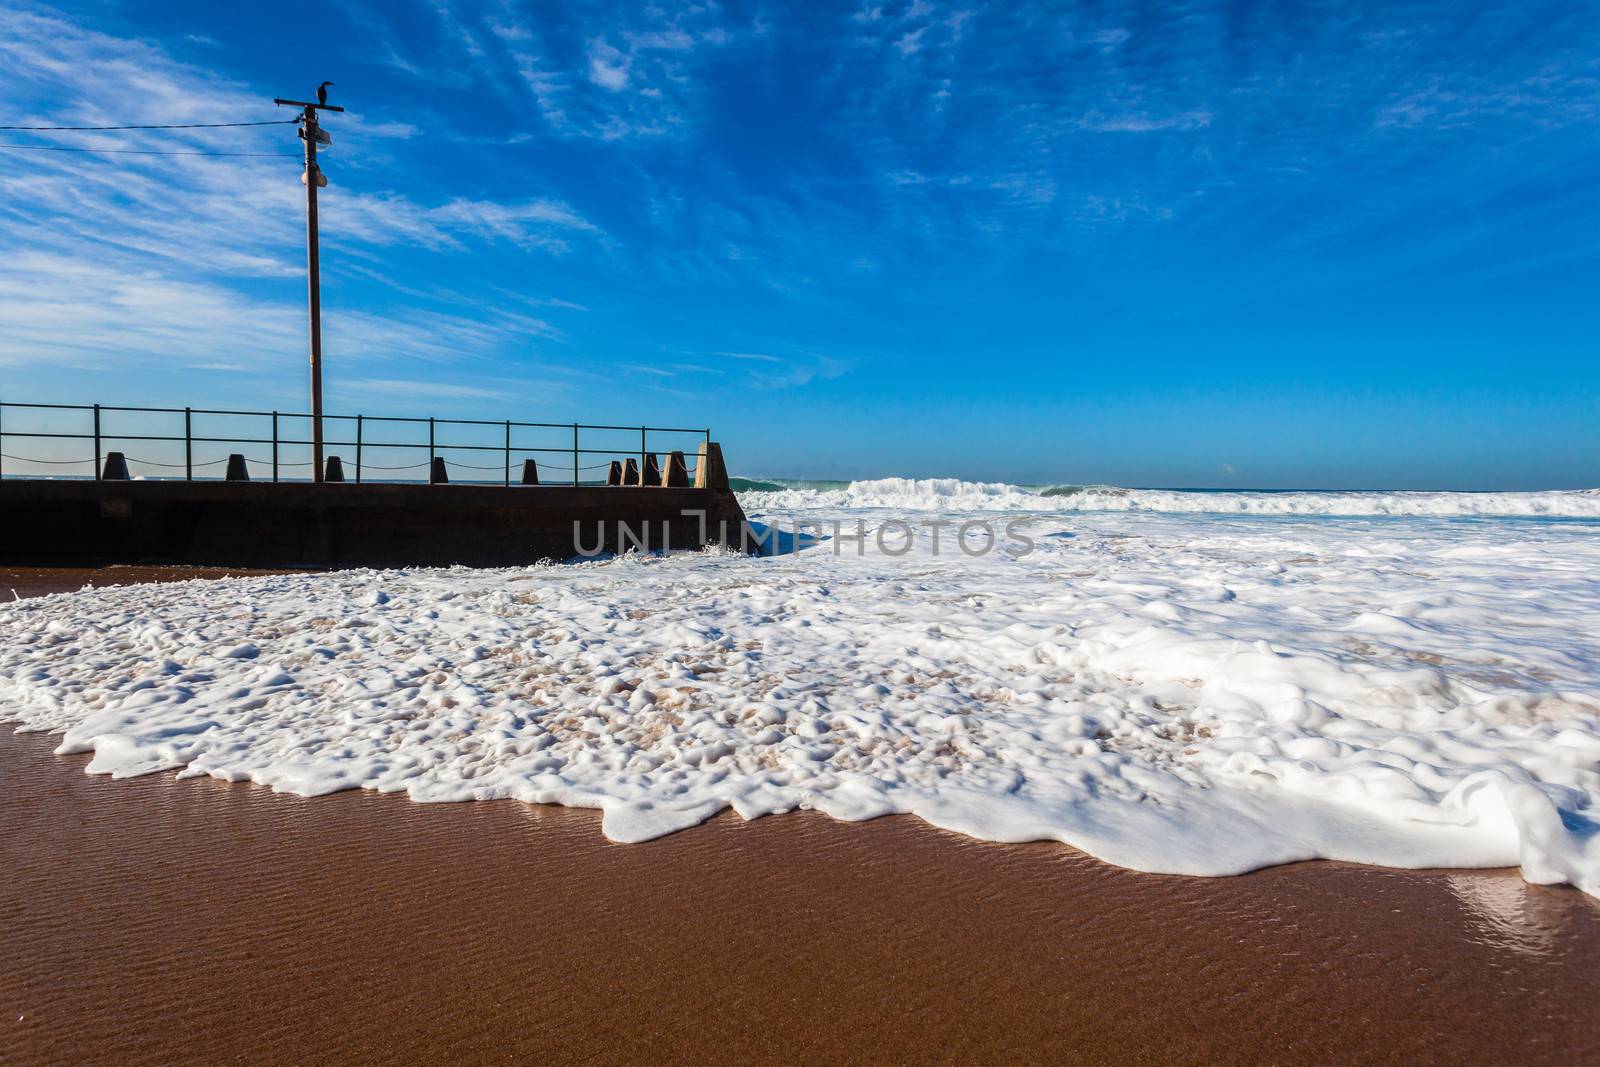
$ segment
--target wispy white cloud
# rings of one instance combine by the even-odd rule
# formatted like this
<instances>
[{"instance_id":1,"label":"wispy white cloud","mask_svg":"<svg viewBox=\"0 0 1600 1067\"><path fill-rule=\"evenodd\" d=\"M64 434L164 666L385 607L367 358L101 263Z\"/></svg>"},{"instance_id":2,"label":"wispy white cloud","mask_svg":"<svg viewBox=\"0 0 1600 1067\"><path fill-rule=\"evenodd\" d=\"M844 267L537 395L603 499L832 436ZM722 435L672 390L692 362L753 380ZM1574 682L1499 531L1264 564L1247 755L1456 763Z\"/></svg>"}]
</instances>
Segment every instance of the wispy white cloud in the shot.
<instances>
[{"instance_id":1,"label":"wispy white cloud","mask_svg":"<svg viewBox=\"0 0 1600 1067\"><path fill-rule=\"evenodd\" d=\"M502 400L510 394L507 388L492 388L465 384L422 380L358 378L344 383L344 389L356 394L375 394L421 400L442 397L469 399Z\"/></svg>"},{"instance_id":2,"label":"wispy white cloud","mask_svg":"<svg viewBox=\"0 0 1600 1067\"><path fill-rule=\"evenodd\" d=\"M601 38L590 42L588 76L593 83L612 92L620 92L628 87L630 58Z\"/></svg>"},{"instance_id":3,"label":"wispy white cloud","mask_svg":"<svg viewBox=\"0 0 1600 1067\"><path fill-rule=\"evenodd\" d=\"M517 203L456 199L435 205L423 205L397 193L359 194L332 201L327 227L331 235L347 237L372 245L414 244L430 248L462 247L468 239L502 239L523 247L536 247L562 253L570 248L569 233L596 234L599 229L576 214L569 206L557 201L537 200Z\"/></svg>"},{"instance_id":4,"label":"wispy white cloud","mask_svg":"<svg viewBox=\"0 0 1600 1067\"><path fill-rule=\"evenodd\" d=\"M750 362L779 363L785 362L783 358L778 356L762 353L734 352L715 352L714 355Z\"/></svg>"},{"instance_id":5,"label":"wispy white cloud","mask_svg":"<svg viewBox=\"0 0 1600 1067\"><path fill-rule=\"evenodd\" d=\"M852 365L851 361L785 345L784 355L767 352L722 351L708 353L712 356L735 360L745 365L741 372L741 382L748 387L765 390L804 386L816 380L828 380L840 377L849 371Z\"/></svg>"},{"instance_id":6,"label":"wispy white cloud","mask_svg":"<svg viewBox=\"0 0 1600 1067\"><path fill-rule=\"evenodd\" d=\"M1114 133L1120 132L1141 133L1175 130L1201 130L1210 126L1213 118L1212 113L1206 110L1191 110L1174 114L1152 115L1144 113L1108 115L1098 112L1091 112L1085 115L1080 122L1081 128L1092 131Z\"/></svg>"},{"instance_id":7,"label":"wispy white cloud","mask_svg":"<svg viewBox=\"0 0 1600 1067\"><path fill-rule=\"evenodd\" d=\"M375 122L364 122L358 114L347 112L340 120L341 126L351 123L355 124L361 133L372 137L408 140L417 136L422 132L420 128L412 123L397 121Z\"/></svg>"},{"instance_id":8,"label":"wispy white cloud","mask_svg":"<svg viewBox=\"0 0 1600 1067\"><path fill-rule=\"evenodd\" d=\"M693 129L709 93L706 70L710 56L744 38L757 37L764 31L759 17L741 21L716 4L651 5L636 9L617 7L525 11L507 3L449 9L447 40L466 62L452 64L453 73L508 99L530 98L547 131L558 136L623 141L684 134ZM430 76L412 59L418 77ZM458 44L470 39L470 49Z\"/></svg>"},{"instance_id":9,"label":"wispy white cloud","mask_svg":"<svg viewBox=\"0 0 1600 1067\"><path fill-rule=\"evenodd\" d=\"M27 252L0 261L0 359L21 363L46 358L57 365L98 366L109 360L178 360L204 364L226 355L230 360L272 358L301 350L303 335L295 321L296 306L254 300L223 285L174 279L157 272L96 265L91 259L44 252Z\"/></svg>"},{"instance_id":10,"label":"wispy white cloud","mask_svg":"<svg viewBox=\"0 0 1600 1067\"><path fill-rule=\"evenodd\" d=\"M298 359L304 347L303 281L303 199L296 141L288 125L256 129L170 131L155 138L124 134L77 135L67 144L85 148L135 145L194 151L282 151L283 159L34 153L0 153L0 242L24 252L0 263L0 358L14 360L45 354L68 363L186 359L195 368L245 367ZM539 254L565 254L576 239L604 241L600 229L558 198L535 196L510 201L454 195L430 202L370 184L373 173L360 167L363 146L410 141L419 130L410 122L352 112L337 120L323 220L325 246L345 267L329 273L327 343L358 359L467 360L528 339L560 336L549 322L435 288L409 292L418 299L385 311L383 299L365 299L360 310L339 308L338 279L363 276L398 295L408 288L377 268L389 249L424 248L446 257L494 243ZM99 124L214 120L224 117L287 117L262 103L269 95L185 63L151 42L99 33L46 11L0 9L0 88L27 124Z\"/></svg>"},{"instance_id":11,"label":"wispy white cloud","mask_svg":"<svg viewBox=\"0 0 1600 1067\"><path fill-rule=\"evenodd\" d=\"M781 369L757 372L751 375L749 381L752 386L762 389L781 389L805 386L815 381L836 379L847 373L851 367L851 361L831 357L814 355L807 358L799 358L780 364Z\"/></svg>"},{"instance_id":12,"label":"wispy white cloud","mask_svg":"<svg viewBox=\"0 0 1600 1067\"><path fill-rule=\"evenodd\" d=\"M266 370L296 366L305 358L305 309L299 299L263 299L214 282L175 279L158 271L133 271L121 266L99 266L83 258L43 252L27 252L0 262L0 362L21 363L47 359L56 366L166 366L177 362L204 369ZM508 336L545 336L550 328L539 319L503 311L471 316L415 308L384 315L344 308L325 321L325 348L344 362L369 365L410 365L478 360L496 350Z\"/></svg>"}]
</instances>

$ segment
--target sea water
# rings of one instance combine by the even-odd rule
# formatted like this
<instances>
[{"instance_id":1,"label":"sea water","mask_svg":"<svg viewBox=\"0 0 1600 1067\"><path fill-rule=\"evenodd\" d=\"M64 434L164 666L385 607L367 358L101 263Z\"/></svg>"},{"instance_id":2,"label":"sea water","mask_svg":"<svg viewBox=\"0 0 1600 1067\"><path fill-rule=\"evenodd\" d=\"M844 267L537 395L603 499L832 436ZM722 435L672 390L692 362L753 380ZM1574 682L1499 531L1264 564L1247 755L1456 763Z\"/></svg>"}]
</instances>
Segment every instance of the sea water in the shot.
<instances>
[{"instance_id":1,"label":"sea water","mask_svg":"<svg viewBox=\"0 0 1600 1067\"><path fill-rule=\"evenodd\" d=\"M728 807L747 818L810 808L850 821L903 812L983 840L1059 840L1114 863L1152 872L1221 875L1316 856L1406 867L1518 865L1531 882L1600 885L1600 493L1203 493L893 479L861 483L743 483L742 502L779 554L751 558L717 550L508 569L355 571L90 590L0 606L0 716L62 736L61 752L93 752L88 771L123 776L173 770L314 795L352 787L405 792L418 802L503 798L601 808L607 837L635 842L684 828Z\"/></svg>"}]
</instances>

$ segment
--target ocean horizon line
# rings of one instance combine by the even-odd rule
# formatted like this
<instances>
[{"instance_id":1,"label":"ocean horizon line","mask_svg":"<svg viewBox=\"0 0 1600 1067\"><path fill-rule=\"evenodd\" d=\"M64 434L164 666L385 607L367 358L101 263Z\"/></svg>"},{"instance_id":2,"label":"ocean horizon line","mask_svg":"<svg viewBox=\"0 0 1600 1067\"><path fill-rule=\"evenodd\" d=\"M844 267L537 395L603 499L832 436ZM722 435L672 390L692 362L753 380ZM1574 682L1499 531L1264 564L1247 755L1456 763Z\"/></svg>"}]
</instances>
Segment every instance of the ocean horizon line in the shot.
<instances>
[{"instance_id":1,"label":"ocean horizon line","mask_svg":"<svg viewBox=\"0 0 1600 1067\"><path fill-rule=\"evenodd\" d=\"M1362 486L1354 487L1304 486L1245 486L1146 484L1125 484L1109 481L1020 481L1002 478L972 478L949 475L878 475L843 478L819 478L768 474L754 475L738 474L729 477L735 491L763 491L762 486L773 485L789 488L800 487L839 486L895 480L914 482L958 481L976 485L1006 485L1029 491L1111 489L1143 492L1273 494L1311 493L1328 494L1467 494L1600 493L1600 485L1543 485L1516 488L1494 487L1455 488L1434 486L1416 487Z\"/></svg>"}]
</instances>

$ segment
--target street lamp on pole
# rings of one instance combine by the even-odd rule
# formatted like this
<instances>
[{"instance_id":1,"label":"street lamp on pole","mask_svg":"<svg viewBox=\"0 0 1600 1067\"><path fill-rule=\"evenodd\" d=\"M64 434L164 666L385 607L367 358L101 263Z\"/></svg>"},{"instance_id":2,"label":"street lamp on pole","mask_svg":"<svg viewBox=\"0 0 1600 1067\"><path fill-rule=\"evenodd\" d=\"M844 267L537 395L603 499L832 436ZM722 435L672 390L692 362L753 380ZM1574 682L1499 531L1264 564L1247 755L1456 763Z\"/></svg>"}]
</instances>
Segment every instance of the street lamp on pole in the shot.
<instances>
[{"instance_id":1,"label":"street lamp on pole","mask_svg":"<svg viewBox=\"0 0 1600 1067\"><path fill-rule=\"evenodd\" d=\"M313 478L317 483L324 480L324 440L322 420L322 365L320 314L320 276L317 201L317 191L327 183L316 161L317 146L331 144L331 138L318 124L317 111L344 112L344 107L326 104L326 88L332 82L325 82L317 91L317 103L275 98L274 103L280 106L295 106L303 109L299 132L305 147L305 168L302 179L306 189L308 292L310 335L310 368Z\"/></svg>"}]
</instances>

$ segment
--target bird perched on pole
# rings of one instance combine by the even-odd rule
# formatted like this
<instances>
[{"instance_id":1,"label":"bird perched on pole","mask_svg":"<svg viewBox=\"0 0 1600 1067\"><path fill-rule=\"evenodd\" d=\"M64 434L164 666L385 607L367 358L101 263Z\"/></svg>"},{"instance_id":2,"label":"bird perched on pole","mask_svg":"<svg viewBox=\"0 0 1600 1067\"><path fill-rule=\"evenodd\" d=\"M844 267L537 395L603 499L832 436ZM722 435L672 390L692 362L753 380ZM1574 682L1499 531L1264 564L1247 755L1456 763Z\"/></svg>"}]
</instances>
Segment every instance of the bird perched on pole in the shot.
<instances>
[{"instance_id":1,"label":"bird perched on pole","mask_svg":"<svg viewBox=\"0 0 1600 1067\"><path fill-rule=\"evenodd\" d=\"M327 88L335 84L330 81L324 81L318 88L316 92L317 99L319 104L325 105L327 101Z\"/></svg>"}]
</instances>

